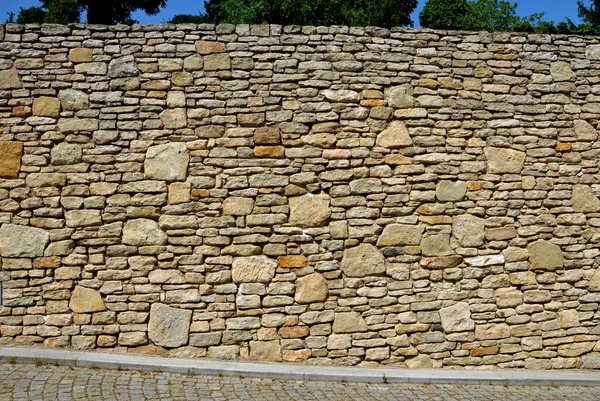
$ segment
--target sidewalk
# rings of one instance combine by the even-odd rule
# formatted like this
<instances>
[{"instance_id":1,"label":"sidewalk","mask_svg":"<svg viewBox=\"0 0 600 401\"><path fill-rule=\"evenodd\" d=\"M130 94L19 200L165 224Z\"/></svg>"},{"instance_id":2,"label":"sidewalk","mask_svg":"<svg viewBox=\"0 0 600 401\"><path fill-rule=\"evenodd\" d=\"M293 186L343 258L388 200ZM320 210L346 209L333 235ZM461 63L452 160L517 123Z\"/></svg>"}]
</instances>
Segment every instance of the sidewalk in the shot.
<instances>
[{"instance_id":1,"label":"sidewalk","mask_svg":"<svg viewBox=\"0 0 600 401\"><path fill-rule=\"evenodd\" d=\"M147 371L138 371L47 365L43 365L8 363L0 364L0 401L93 401L156 401L160 400L231 401L385 401L395 400L410 401L497 401L501 400L520 401L547 401L564 400L591 401L600 399L597 387L541 386L514 386L451 384L375 383L267 379L238 376L213 376Z\"/></svg>"},{"instance_id":2,"label":"sidewalk","mask_svg":"<svg viewBox=\"0 0 600 401\"><path fill-rule=\"evenodd\" d=\"M356 368L333 366L323 366L223 361L200 359L167 358L127 354L91 352L79 352L64 350L54 350L42 348L14 348L0 347L0 362L8 362L101 368L106 369L132 370L213 376L244 377L284 380L324 381L362 383L404 383L522 386L532 385L539 386L600 386L600 372L580 371L574 372L568 371L480 370L413 370L397 368Z\"/></svg>"}]
</instances>

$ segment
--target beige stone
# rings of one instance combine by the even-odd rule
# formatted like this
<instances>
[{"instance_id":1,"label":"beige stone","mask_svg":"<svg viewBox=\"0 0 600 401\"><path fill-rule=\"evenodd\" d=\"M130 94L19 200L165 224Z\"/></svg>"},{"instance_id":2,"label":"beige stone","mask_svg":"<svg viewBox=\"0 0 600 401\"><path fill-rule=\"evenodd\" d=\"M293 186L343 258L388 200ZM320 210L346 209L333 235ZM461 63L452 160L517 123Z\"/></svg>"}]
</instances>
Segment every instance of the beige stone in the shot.
<instances>
[{"instance_id":1,"label":"beige stone","mask_svg":"<svg viewBox=\"0 0 600 401\"><path fill-rule=\"evenodd\" d=\"M74 48L69 50L69 61L74 62L72 63L87 62L91 62L92 60L93 53L93 49L89 48Z\"/></svg>"},{"instance_id":2,"label":"beige stone","mask_svg":"<svg viewBox=\"0 0 600 401\"><path fill-rule=\"evenodd\" d=\"M60 108L60 102L58 98L45 96L41 96L34 99L33 106L33 116L42 116L55 118L59 118Z\"/></svg>"},{"instance_id":3,"label":"beige stone","mask_svg":"<svg viewBox=\"0 0 600 401\"><path fill-rule=\"evenodd\" d=\"M555 271L559 269L562 269L564 264L562 252L560 246L551 243L551 242L543 240L538 240L528 245L527 249L529 253L530 270L540 270Z\"/></svg>"},{"instance_id":4,"label":"beige stone","mask_svg":"<svg viewBox=\"0 0 600 401\"><path fill-rule=\"evenodd\" d=\"M23 153L23 143L15 141L2 141L0 144L0 153L2 156L0 159L0 178L18 178L18 174L21 167L21 160Z\"/></svg>"},{"instance_id":5,"label":"beige stone","mask_svg":"<svg viewBox=\"0 0 600 401\"><path fill-rule=\"evenodd\" d=\"M158 223L152 220L140 218L142 219L137 219L129 220L124 224L122 242L125 244L138 246L151 245L162 245L167 243L167 234L159 228Z\"/></svg>"},{"instance_id":6,"label":"beige stone","mask_svg":"<svg viewBox=\"0 0 600 401\"><path fill-rule=\"evenodd\" d=\"M388 148L400 148L412 146L413 142L403 121L392 121L392 122L388 127L379 134L378 134L376 142L377 146Z\"/></svg>"},{"instance_id":7,"label":"beige stone","mask_svg":"<svg viewBox=\"0 0 600 401\"><path fill-rule=\"evenodd\" d=\"M571 68L571 64L563 61L557 61L550 64L550 73L554 80L555 81L567 81L575 79L576 75Z\"/></svg>"},{"instance_id":8,"label":"beige stone","mask_svg":"<svg viewBox=\"0 0 600 401\"><path fill-rule=\"evenodd\" d=\"M580 326L579 312L574 309L558 311L557 317L559 324L563 329L575 328Z\"/></svg>"},{"instance_id":9,"label":"beige stone","mask_svg":"<svg viewBox=\"0 0 600 401\"><path fill-rule=\"evenodd\" d=\"M352 333L364 332L368 331L368 327L366 323L360 313L354 312L341 312L335 314L333 326L333 332L337 334Z\"/></svg>"},{"instance_id":10,"label":"beige stone","mask_svg":"<svg viewBox=\"0 0 600 401\"><path fill-rule=\"evenodd\" d=\"M158 303L153 303L150 312L150 317L148 325L148 338L156 345L173 348L188 344L190 323L193 311L170 307L166 305Z\"/></svg>"},{"instance_id":11,"label":"beige stone","mask_svg":"<svg viewBox=\"0 0 600 401\"><path fill-rule=\"evenodd\" d=\"M573 186L572 196L571 199L571 203L575 212L582 213L596 213L600 211L600 201L592 189L592 188L586 185L578 184Z\"/></svg>"},{"instance_id":12,"label":"beige stone","mask_svg":"<svg viewBox=\"0 0 600 401\"><path fill-rule=\"evenodd\" d=\"M457 181L455 182L447 180L441 180L436 187L436 198L441 202L457 202L462 200L466 196L467 188L465 182L461 181Z\"/></svg>"},{"instance_id":13,"label":"beige stone","mask_svg":"<svg viewBox=\"0 0 600 401\"><path fill-rule=\"evenodd\" d=\"M93 289L80 286L76 286L72 293L69 304L69 308L76 313L87 313L103 311L107 309L104 300L103 300L100 292Z\"/></svg>"},{"instance_id":14,"label":"beige stone","mask_svg":"<svg viewBox=\"0 0 600 401\"><path fill-rule=\"evenodd\" d=\"M481 218L468 214L455 216L453 219L452 230L454 235L462 247L479 247L484 244L485 230L485 220Z\"/></svg>"},{"instance_id":15,"label":"beige stone","mask_svg":"<svg viewBox=\"0 0 600 401\"><path fill-rule=\"evenodd\" d=\"M372 245L368 244L361 244L355 247L345 249L343 255L341 265L341 269L347 277L364 277L386 273L385 259L378 249Z\"/></svg>"},{"instance_id":16,"label":"beige stone","mask_svg":"<svg viewBox=\"0 0 600 401\"><path fill-rule=\"evenodd\" d=\"M593 291L595 292L600 291L600 268L596 268L596 270L593 275L588 284L588 287L589 291Z\"/></svg>"},{"instance_id":17,"label":"beige stone","mask_svg":"<svg viewBox=\"0 0 600 401\"><path fill-rule=\"evenodd\" d=\"M145 177L151 179L170 181L183 181L186 179L188 166L190 157L186 145L178 142L149 147L147 151L144 166Z\"/></svg>"},{"instance_id":18,"label":"beige stone","mask_svg":"<svg viewBox=\"0 0 600 401\"><path fill-rule=\"evenodd\" d=\"M511 149L504 148L486 147L484 151L486 156L488 173L493 174L501 174L506 173L513 174L517 174L521 173L526 156L524 152Z\"/></svg>"},{"instance_id":19,"label":"beige stone","mask_svg":"<svg viewBox=\"0 0 600 401\"><path fill-rule=\"evenodd\" d=\"M19 75L15 67L11 69L0 71L0 89L18 89L23 87L22 83Z\"/></svg>"},{"instance_id":20,"label":"beige stone","mask_svg":"<svg viewBox=\"0 0 600 401\"><path fill-rule=\"evenodd\" d=\"M450 236L447 234L436 234L425 237L423 237L421 241L421 246L422 252L424 256L446 256L452 254L452 249L450 245Z\"/></svg>"},{"instance_id":21,"label":"beige stone","mask_svg":"<svg viewBox=\"0 0 600 401\"><path fill-rule=\"evenodd\" d=\"M425 226L416 226L396 224L390 224L386 225L382 233L379 237L376 245L380 247L406 245L420 245L422 235L425 229Z\"/></svg>"},{"instance_id":22,"label":"beige stone","mask_svg":"<svg viewBox=\"0 0 600 401\"><path fill-rule=\"evenodd\" d=\"M170 129L176 129L183 128L187 127L187 116L186 109L182 108L177 108L173 109L169 109L165 110L160 114L160 118L163 123L165 128Z\"/></svg>"},{"instance_id":23,"label":"beige stone","mask_svg":"<svg viewBox=\"0 0 600 401\"><path fill-rule=\"evenodd\" d=\"M502 339L510 337L511 333L510 326L504 323L496 324L477 325L475 331L475 338L478 340L493 340Z\"/></svg>"},{"instance_id":24,"label":"beige stone","mask_svg":"<svg viewBox=\"0 0 600 401\"><path fill-rule=\"evenodd\" d=\"M446 333L473 331L475 328L475 323L471 318L471 314L468 302L459 302L454 305L440 309L439 313L444 331Z\"/></svg>"},{"instance_id":25,"label":"beige stone","mask_svg":"<svg viewBox=\"0 0 600 401\"><path fill-rule=\"evenodd\" d=\"M83 153L81 145L67 143L63 142L53 147L51 151L51 163L54 165L66 165L75 164L81 162Z\"/></svg>"},{"instance_id":26,"label":"beige stone","mask_svg":"<svg viewBox=\"0 0 600 401\"><path fill-rule=\"evenodd\" d=\"M496 300L496 304L498 308L513 308L523 303L523 293L519 289L515 288L500 288L495 290L494 295Z\"/></svg>"},{"instance_id":27,"label":"beige stone","mask_svg":"<svg viewBox=\"0 0 600 401\"><path fill-rule=\"evenodd\" d=\"M226 48L224 43L220 42L212 41L201 40L197 40L195 43L196 50L200 55L204 55L216 53L222 53L226 52Z\"/></svg>"},{"instance_id":28,"label":"beige stone","mask_svg":"<svg viewBox=\"0 0 600 401\"><path fill-rule=\"evenodd\" d=\"M17 257L15 258L25 257L29 258L40 257L44 255L44 251L50 239L49 234L44 230L40 228L4 223L0 228L0 256L6 258Z\"/></svg>"},{"instance_id":29,"label":"beige stone","mask_svg":"<svg viewBox=\"0 0 600 401\"><path fill-rule=\"evenodd\" d=\"M359 93L351 90L329 90L329 89L321 92L325 99L331 102L354 103L359 102L360 98Z\"/></svg>"},{"instance_id":30,"label":"beige stone","mask_svg":"<svg viewBox=\"0 0 600 401\"><path fill-rule=\"evenodd\" d=\"M169 185L168 194L168 202L173 205L178 204L189 202L191 199L191 184L186 182L174 182Z\"/></svg>"},{"instance_id":31,"label":"beige stone","mask_svg":"<svg viewBox=\"0 0 600 401\"><path fill-rule=\"evenodd\" d=\"M323 302L327 299L328 291L325 278L320 273L315 273L299 278L296 282L296 289L295 298L296 302L301 303Z\"/></svg>"},{"instance_id":32,"label":"beige stone","mask_svg":"<svg viewBox=\"0 0 600 401\"><path fill-rule=\"evenodd\" d=\"M335 135L330 133L314 133L312 134L306 135L302 137L302 141L306 144L322 148L333 148L337 140Z\"/></svg>"},{"instance_id":33,"label":"beige stone","mask_svg":"<svg viewBox=\"0 0 600 401\"><path fill-rule=\"evenodd\" d=\"M598 132L591 124L584 120L575 120L573 123L573 128L575 132L578 141L596 141L598 138Z\"/></svg>"},{"instance_id":34,"label":"beige stone","mask_svg":"<svg viewBox=\"0 0 600 401\"><path fill-rule=\"evenodd\" d=\"M229 55L225 53L219 54L211 54L204 56L204 70L207 71L230 70L231 66L231 60Z\"/></svg>"},{"instance_id":35,"label":"beige stone","mask_svg":"<svg viewBox=\"0 0 600 401\"><path fill-rule=\"evenodd\" d=\"M254 207L254 201L252 198L238 197L227 197L223 202L223 214L228 215L245 216L251 214Z\"/></svg>"},{"instance_id":36,"label":"beige stone","mask_svg":"<svg viewBox=\"0 0 600 401\"><path fill-rule=\"evenodd\" d=\"M254 360L262 361L277 362L282 360L281 346L280 345L279 340L275 340L271 341L250 341L250 358Z\"/></svg>"},{"instance_id":37,"label":"beige stone","mask_svg":"<svg viewBox=\"0 0 600 401\"><path fill-rule=\"evenodd\" d=\"M290 212L289 224L294 225L310 227L318 227L326 225L331 215L330 202L330 197L327 195L318 195L308 194L304 196L289 198Z\"/></svg>"},{"instance_id":38,"label":"beige stone","mask_svg":"<svg viewBox=\"0 0 600 401\"><path fill-rule=\"evenodd\" d=\"M271 281L274 276L277 265L276 261L267 257L267 256L262 255L260 256L238 257L233 260L232 271L232 278L234 283L267 283Z\"/></svg>"}]
</instances>

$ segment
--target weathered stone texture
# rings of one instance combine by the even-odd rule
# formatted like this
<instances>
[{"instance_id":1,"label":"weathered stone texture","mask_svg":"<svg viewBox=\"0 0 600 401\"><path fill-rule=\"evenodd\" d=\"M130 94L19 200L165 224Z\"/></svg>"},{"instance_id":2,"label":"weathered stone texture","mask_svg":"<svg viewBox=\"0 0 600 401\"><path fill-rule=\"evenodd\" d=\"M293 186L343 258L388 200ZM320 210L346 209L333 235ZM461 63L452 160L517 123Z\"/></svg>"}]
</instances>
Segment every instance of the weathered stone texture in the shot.
<instances>
[{"instance_id":1,"label":"weathered stone texture","mask_svg":"<svg viewBox=\"0 0 600 401\"><path fill-rule=\"evenodd\" d=\"M407 30L403 28L185 24L154 26L5 25L0 25L0 279L4 288L0 316L0 346L35 344L177 356L407 368L530 369L600 369L598 315L600 299L600 189L598 178L600 104L595 81L600 65L600 39L596 37Z\"/></svg>"}]
</instances>

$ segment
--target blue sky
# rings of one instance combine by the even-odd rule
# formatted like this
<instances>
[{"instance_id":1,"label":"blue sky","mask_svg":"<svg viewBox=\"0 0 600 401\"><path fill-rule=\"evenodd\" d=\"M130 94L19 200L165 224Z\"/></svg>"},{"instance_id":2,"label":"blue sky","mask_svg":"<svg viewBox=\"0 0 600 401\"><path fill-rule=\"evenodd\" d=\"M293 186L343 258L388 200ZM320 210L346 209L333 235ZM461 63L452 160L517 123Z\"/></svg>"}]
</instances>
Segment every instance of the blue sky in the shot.
<instances>
[{"instance_id":1,"label":"blue sky","mask_svg":"<svg viewBox=\"0 0 600 401\"><path fill-rule=\"evenodd\" d=\"M516 0L520 4L517 8L519 15L528 15L535 12L545 12L543 20L553 20L556 22L562 21L566 17L571 18L573 21L578 22L576 0ZM169 19L174 15L183 13L194 14L203 9L203 0L167 0L167 6L157 16L148 16L141 12L135 12L133 18L142 23L160 23ZM40 4L39 0L0 0L0 21L4 22L7 17L7 13L11 11L17 13L20 7L25 8ZM427 0L419 0L419 4L412 16L413 21L418 27L418 14Z\"/></svg>"}]
</instances>

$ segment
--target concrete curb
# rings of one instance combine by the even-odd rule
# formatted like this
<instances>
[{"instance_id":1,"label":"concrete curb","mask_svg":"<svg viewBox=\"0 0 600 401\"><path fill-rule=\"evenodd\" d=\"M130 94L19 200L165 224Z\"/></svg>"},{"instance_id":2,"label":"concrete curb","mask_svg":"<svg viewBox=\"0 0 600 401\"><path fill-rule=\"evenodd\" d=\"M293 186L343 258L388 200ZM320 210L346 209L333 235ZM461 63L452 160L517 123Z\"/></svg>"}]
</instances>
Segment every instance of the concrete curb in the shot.
<instances>
[{"instance_id":1,"label":"concrete curb","mask_svg":"<svg viewBox=\"0 0 600 401\"><path fill-rule=\"evenodd\" d=\"M217 376L236 376L289 380L359 382L380 383L419 383L521 386L525 385L582 386L600 386L600 373L586 372L503 370L456 370L424 369L420 370L379 368L362 368L242 362L232 362L201 359L166 358L152 356L42 349L38 348L14 348L0 347L0 362L31 363L47 363L70 366L151 371Z\"/></svg>"}]
</instances>

